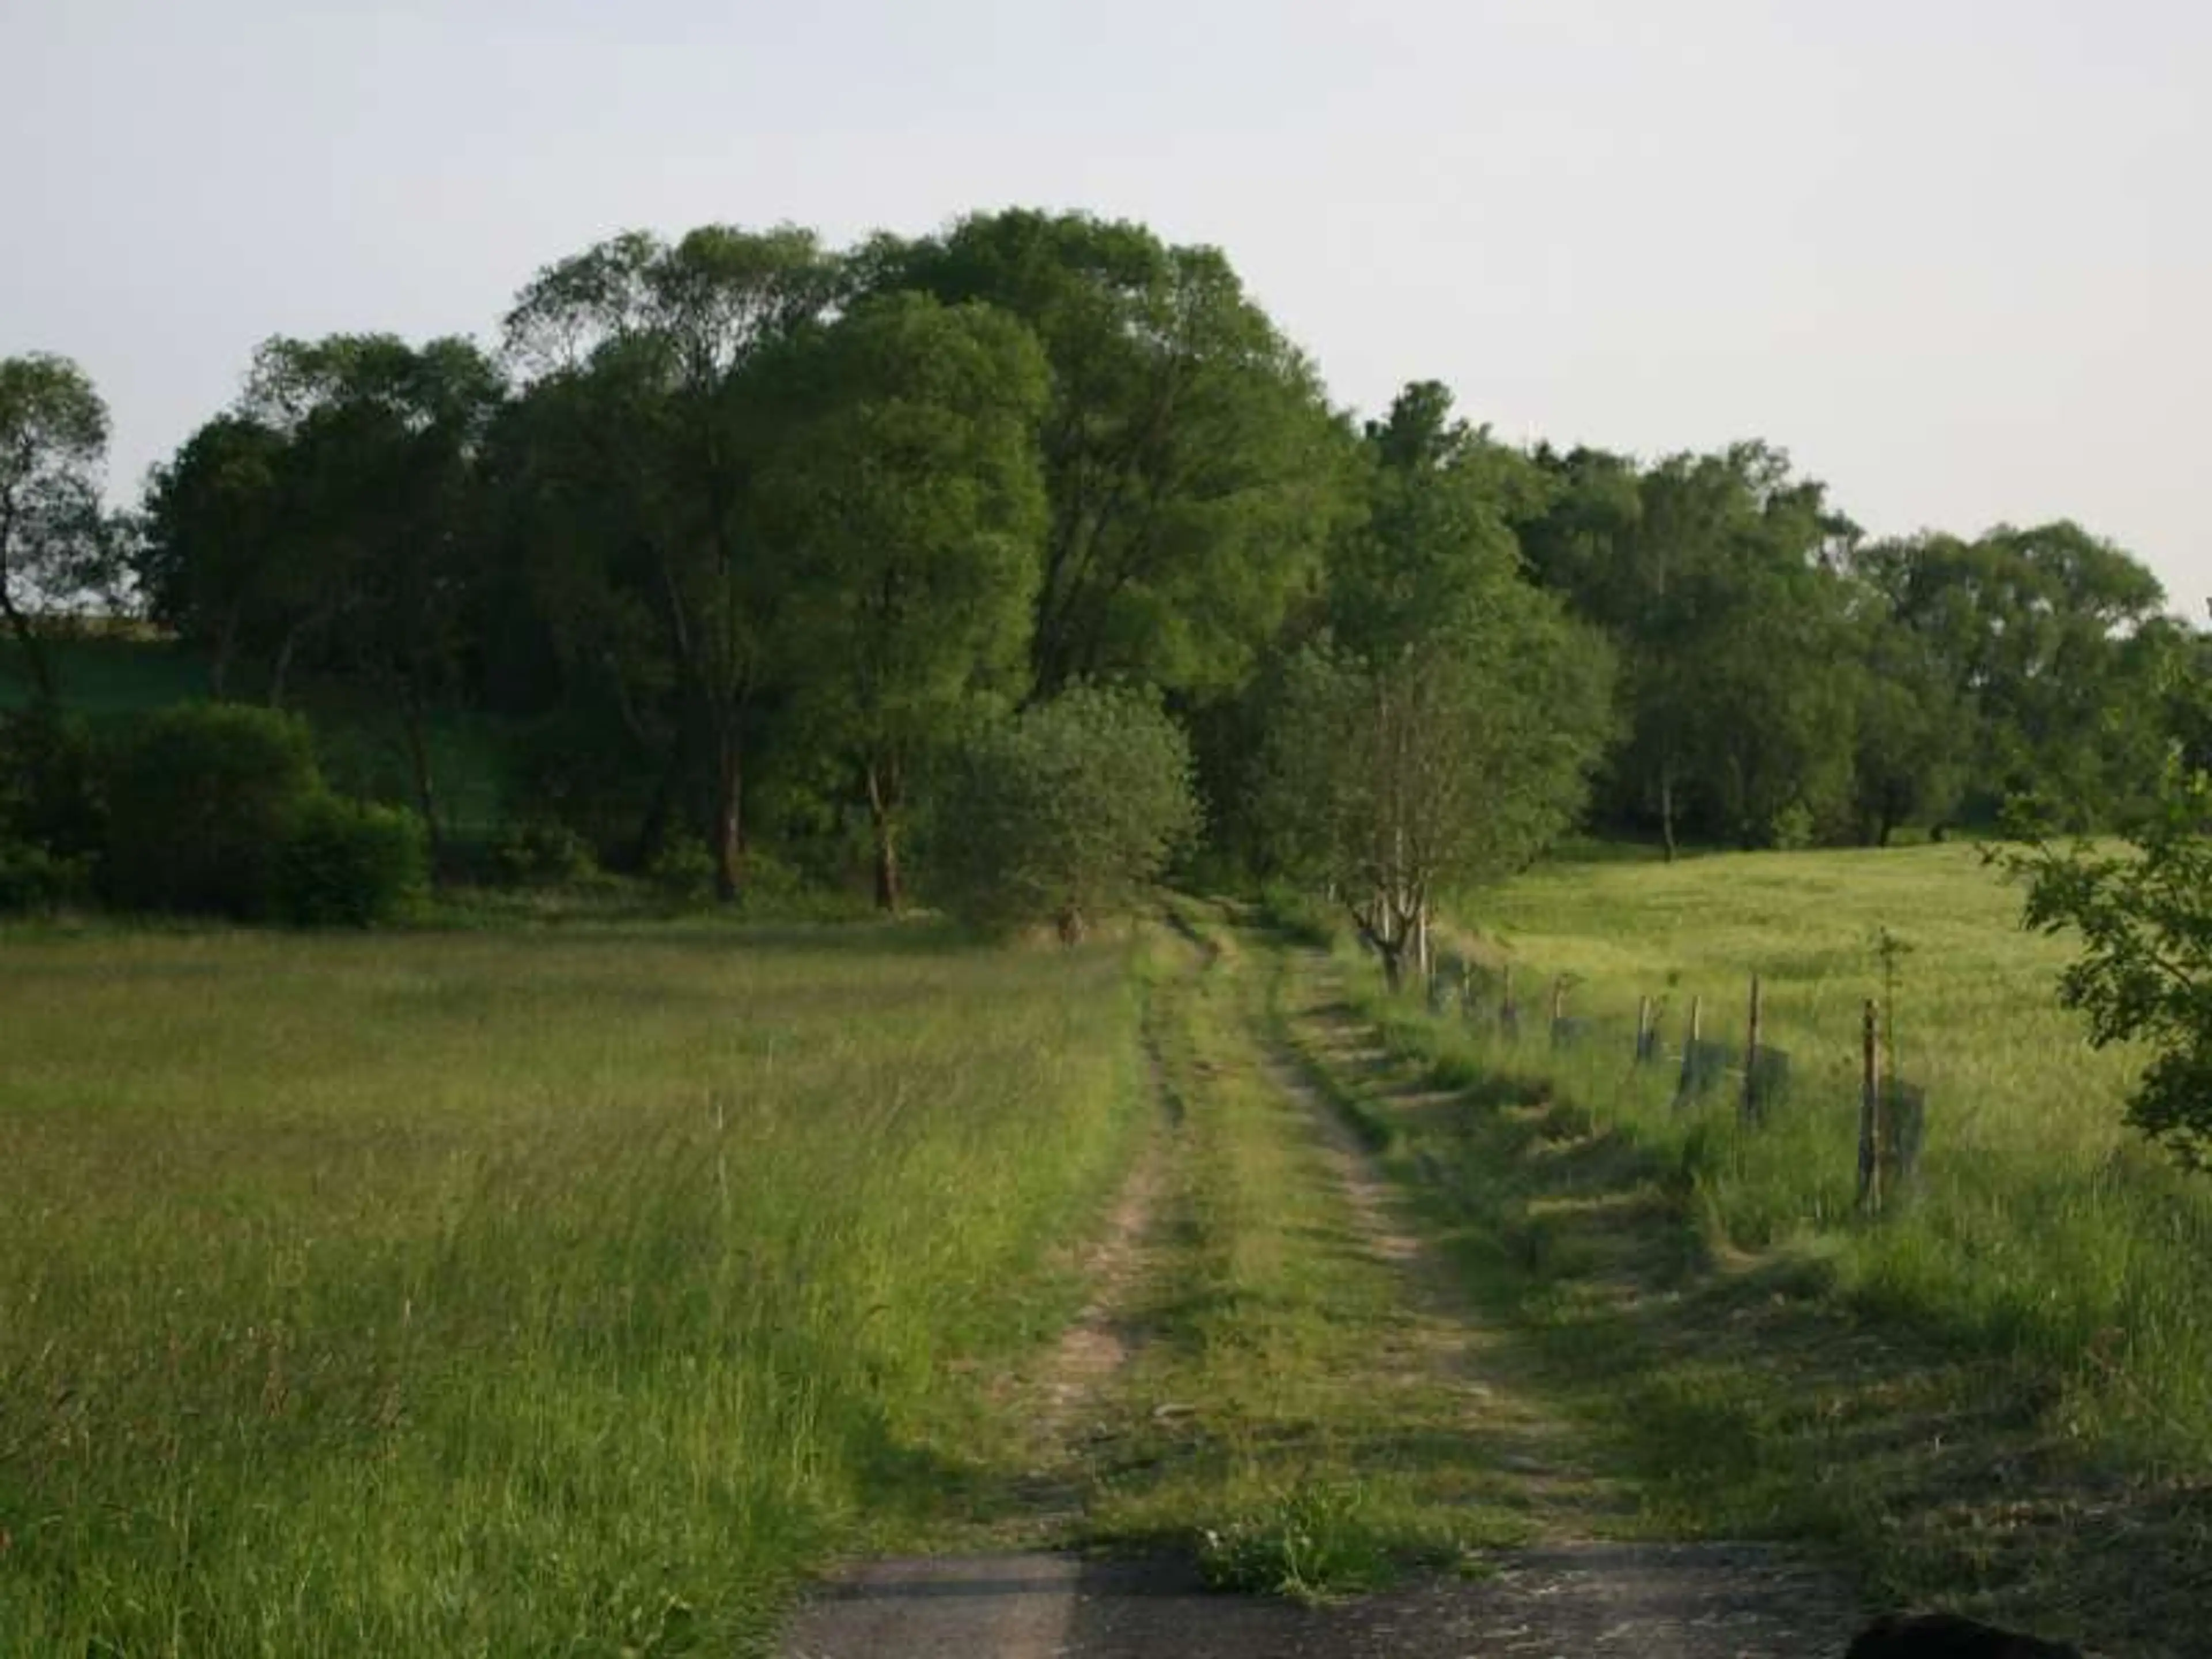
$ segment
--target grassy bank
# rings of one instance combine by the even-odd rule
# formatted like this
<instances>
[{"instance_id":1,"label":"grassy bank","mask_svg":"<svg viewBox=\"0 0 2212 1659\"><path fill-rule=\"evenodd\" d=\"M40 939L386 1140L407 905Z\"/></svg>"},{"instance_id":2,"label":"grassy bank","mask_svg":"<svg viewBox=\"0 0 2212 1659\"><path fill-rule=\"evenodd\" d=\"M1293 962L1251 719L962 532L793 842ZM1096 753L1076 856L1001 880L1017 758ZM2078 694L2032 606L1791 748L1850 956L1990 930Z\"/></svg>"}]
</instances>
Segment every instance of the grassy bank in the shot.
<instances>
[{"instance_id":1,"label":"grassy bank","mask_svg":"<svg viewBox=\"0 0 2212 1659\"><path fill-rule=\"evenodd\" d=\"M1120 1177L1141 1127L1133 1000L1117 951L1047 960L955 950L908 932L761 934L670 928L345 939L234 933L0 936L0 1650L121 1654L675 1653L758 1638L791 1577L868 1518L878 1534L943 1504L999 1433L976 1377L1059 1326L1075 1293L1057 1246L1087 1226Z\"/></svg>"}]
</instances>

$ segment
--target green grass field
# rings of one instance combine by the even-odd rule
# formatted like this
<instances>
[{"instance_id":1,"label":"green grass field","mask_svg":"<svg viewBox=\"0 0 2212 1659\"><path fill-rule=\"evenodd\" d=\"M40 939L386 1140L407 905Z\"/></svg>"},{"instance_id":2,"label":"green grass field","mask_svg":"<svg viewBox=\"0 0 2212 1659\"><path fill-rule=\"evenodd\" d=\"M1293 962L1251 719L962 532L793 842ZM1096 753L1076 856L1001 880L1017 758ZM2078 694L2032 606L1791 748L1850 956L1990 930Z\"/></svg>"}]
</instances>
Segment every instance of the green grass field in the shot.
<instances>
[{"instance_id":1,"label":"green grass field","mask_svg":"<svg viewBox=\"0 0 2212 1659\"><path fill-rule=\"evenodd\" d=\"M1712 857L1681 863L1559 866L1525 878L1464 914L1515 961L1532 1039L1480 1063L1553 1080L1579 1103L1625 1122L1693 1172L1715 1235L1750 1248L1790 1238L1833 1250L1837 1271L1863 1303L1908 1315L1980 1346L2027 1352L2068 1370L2086 1431L2134 1442L2143 1452L2212 1463L2212 1284L2193 1269L2212 1252L2212 1184L2180 1175L2124 1128L2120 1103L2141 1056L2088 1047L2080 1019L2055 1004L2054 981L2071 947L2019 928L2020 894L1966 848L1926 848L1891 852ZM1910 947L1898 963L1895 1024L1898 1074L1928 1089L1926 1140L1916 1189L1880 1227L1857 1226L1854 1213L1863 1001L1885 991L1876 935L1885 928ZM1791 1055L1791 1095L1763 1129L1740 1129L1731 1090L1687 1110L1674 1108L1675 1070L1629 1065L1637 997L1659 999L1668 1043L1680 1040L1692 997L1703 998L1705 1036L1741 1047L1751 973L1764 982L1765 1040ZM1588 1048L1554 1056L1540 1040L1551 980L1569 975L1568 1011L1595 1021Z\"/></svg>"},{"instance_id":2,"label":"green grass field","mask_svg":"<svg viewBox=\"0 0 2212 1659\"><path fill-rule=\"evenodd\" d=\"M762 1636L794 1575L834 1547L927 1523L1014 1425L1000 1422L976 1378L1058 1329L1080 1292L1066 1253L1117 1185L1143 1126L1133 991L1117 948L1066 958L963 951L923 929L764 933L670 926L350 938L224 933L0 933L0 1652L30 1654L719 1653Z\"/></svg>"}]
</instances>

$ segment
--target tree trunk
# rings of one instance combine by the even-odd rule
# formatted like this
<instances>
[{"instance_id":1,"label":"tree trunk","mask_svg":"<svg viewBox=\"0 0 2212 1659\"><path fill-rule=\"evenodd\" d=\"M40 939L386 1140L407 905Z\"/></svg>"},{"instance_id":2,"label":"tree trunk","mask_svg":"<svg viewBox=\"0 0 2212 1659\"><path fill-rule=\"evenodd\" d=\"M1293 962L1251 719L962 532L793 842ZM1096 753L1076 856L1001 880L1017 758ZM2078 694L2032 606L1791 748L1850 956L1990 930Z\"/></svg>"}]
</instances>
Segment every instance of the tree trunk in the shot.
<instances>
[{"instance_id":1,"label":"tree trunk","mask_svg":"<svg viewBox=\"0 0 2212 1659\"><path fill-rule=\"evenodd\" d=\"M283 706L289 674L303 623L287 631L280 646L273 664L267 700L269 708L281 709Z\"/></svg>"},{"instance_id":2,"label":"tree trunk","mask_svg":"<svg viewBox=\"0 0 2212 1659\"><path fill-rule=\"evenodd\" d=\"M712 840L717 898L725 903L734 901L738 896L744 849L742 814L742 738L735 720L724 724L718 738L715 797Z\"/></svg>"},{"instance_id":3,"label":"tree trunk","mask_svg":"<svg viewBox=\"0 0 2212 1659\"><path fill-rule=\"evenodd\" d=\"M216 702L225 702L231 664L235 652L240 623L239 607L234 605L225 615L216 641L209 667L210 697Z\"/></svg>"},{"instance_id":4,"label":"tree trunk","mask_svg":"<svg viewBox=\"0 0 2212 1659\"><path fill-rule=\"evenodd\" d=\"M1394 942L1379 937L1375 940L1384 973L1387 988L1394 994L1403 989L1405 945L1402 940Z\"/></svg>"},{"instance_id":5,"label":"tree trunk","mask_svg":"<svg viewBox=\"0 0 2212 1659\"><path fill-rule=\"evenodd\" d=\"M1678 854L1674 831L1674 781L1671 769L1662 769L1660 782L1660 802L1662 827L1665 860L1669 863L1674 862Z\"/></svg>"},{"instance_id":6,"label":"tree trunk","mask_svg":"<svg viewBox=\"0 0 2212 1659\"><path fill-rule=\"evenodd\" d=\"M424 821L433 875L443 873L446 863L446 843L440 823L437 799L428 746L425 720L419 699L410 690L402 697L404 729L418 808Z\"/></svg>"},{"instance_id":7,"label":"tree trunk","mask_svg":"<svg viewBox=\"0 0 2212 1659\"><path fill-rule=\"evenodd\" d=\"M0 610L19 646L37 702L51 707L58 704L58 684L46 645L29 616L19 608L5 592L4 577L0 577Z\"/></svg>"},{"instance_id":8,"label":"tree trunk","mask_svg":"<svg viewBox=\"0 0 2212 1659\"><path fill-rule=\"evenodd\" d=\"M1088 923L1080 908L1072 906L1060 912L1055 922L1057 934L1063 946L1072 948L1082 943L1088 932Z\"/></svg>"},{"instance_id":9,"label":"tree trunk","mask_svg":"<svg viewBox=\"0 0 2212 1659\"><path fill-rule=\"evenodd\" d=\"M865 769L864 781L869 807L874 852L874 886L877 908L886 914L896 915L901 907L902 895L895 822L896 791L887 786L885 773L872 763Z\"/></svg>"}]
</instances>

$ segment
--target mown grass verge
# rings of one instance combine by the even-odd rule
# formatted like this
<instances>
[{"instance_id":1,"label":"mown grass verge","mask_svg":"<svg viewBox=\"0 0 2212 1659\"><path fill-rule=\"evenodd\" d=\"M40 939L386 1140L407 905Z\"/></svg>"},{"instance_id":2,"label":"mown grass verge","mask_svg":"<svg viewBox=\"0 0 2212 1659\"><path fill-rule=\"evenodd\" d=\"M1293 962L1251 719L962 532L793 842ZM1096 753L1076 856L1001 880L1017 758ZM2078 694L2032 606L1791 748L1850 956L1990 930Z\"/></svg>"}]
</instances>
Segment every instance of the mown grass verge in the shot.
<instances>
[{"instance_id":1,"label":"mown grass verge","mask_svg":"<svg viewBox=\"0 0 2212 1659\"><path fill-rule=\"evenodd\" d=\"M1068 1251L1116 1188L1148 1120L1123 951L1034 957L961 950L912 932L612 928L347 939L234 933L0 933L0 1651L96 1655L720 1654L763 1644L794 1578L832 1549L915 1534L997 1476L996 1448L1014 1439L982 1380L1060 1328L1079 1297Z\"/></svg>"}]
</instances>

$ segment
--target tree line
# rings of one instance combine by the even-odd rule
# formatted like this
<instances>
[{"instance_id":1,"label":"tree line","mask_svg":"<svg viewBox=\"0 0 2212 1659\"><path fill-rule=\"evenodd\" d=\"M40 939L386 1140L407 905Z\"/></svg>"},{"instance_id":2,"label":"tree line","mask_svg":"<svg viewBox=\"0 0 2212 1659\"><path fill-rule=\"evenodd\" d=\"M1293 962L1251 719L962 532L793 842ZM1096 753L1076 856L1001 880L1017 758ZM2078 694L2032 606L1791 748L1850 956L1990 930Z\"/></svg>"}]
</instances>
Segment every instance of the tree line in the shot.
<instances>
[{"instance_id":1,"label":"tree line","mask_svg":"<svg viewBox=\"0 0 2212 1659\"><path fill-rule=\"evenodd\" d=\"M495 343L367 333L264 343L234 401L191 435L119 518L100 505L106 413L81 372L51 356L0 362L0 617L32 700L64 701L51 639L58 619L107 593L198 649L216 701L371 708L406 758L407 797L441 864L465 862L434 753L438 722L467 708L498 731L509 814L572 834L614 866L646 868L677 846L702 849L726 898L768 860L823 878L865 866L884 907L902 902L911 850L957 888L1014 804L1067 839L1082 816L1048 811L1054 751L1155 757L1116 799L1156 802L1139 842L1224 878L1304 879L1334 890L1393 963L1416 938L1438 888L1510 871L1577 819L1602 832L1750 848L1887 841L1900 827L1987 829L2026 801L2069 828L2136 813L2173 740L2172 687L2196 667L2197 644L2142 564L2071 523L1873 540L1771 444L1659 458L1502 444L1425 380L1367 422L1330 404L1316 367L1257 305L1219 251L1170 244L1140 225L1017 210L836 250L800 228L621 234L544 267L520 291Z\"/></svg>"}]
</instances>

